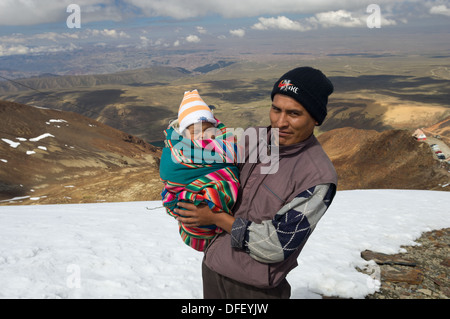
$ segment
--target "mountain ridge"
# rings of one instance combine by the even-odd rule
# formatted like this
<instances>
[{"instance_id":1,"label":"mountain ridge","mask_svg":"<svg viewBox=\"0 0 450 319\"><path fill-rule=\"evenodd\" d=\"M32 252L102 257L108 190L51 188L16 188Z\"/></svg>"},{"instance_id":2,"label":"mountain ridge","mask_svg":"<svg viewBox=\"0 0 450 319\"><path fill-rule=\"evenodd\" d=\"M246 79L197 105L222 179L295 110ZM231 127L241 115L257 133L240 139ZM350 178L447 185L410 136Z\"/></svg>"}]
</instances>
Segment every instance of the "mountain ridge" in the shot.
<instances>
[{"instance_id":1,"label":"mountain ridge","mask_svg":"<svg viewBox=\"0 0 450 319\"><path fill-rule=\"evenodd\" d=\"M124 71L108 74L67 75L62 75L46 74L23 79L17 79L9 81L0 81L0 93L26 91L30 89L39 90L51 90L64 89L78 87L90 87L101 86L106 84L111 85L138 85L145 82L147 86L165 84L175 79L181 78L190 75L192 72L180 67L154 66L153 67L134 70Z\"/></svg>"},{"instance_id":2,"label":"mountain ridge","mask_svg":"<svg viewBox=\"0 0 450 319\"><path fill-rule=\"evenodd\" d=\"M0 201L16 197L26 197L26 202L30 203L30 198L36 198L35 203L85 202L100 200L127 200L131 198L154 198L158 192L159 183L158 174L160 150L141 139L76 113L39 108L0 100L1 127L0 132ZM127 180L134 180L130 184Z\"/></svg>"}]
</instances>

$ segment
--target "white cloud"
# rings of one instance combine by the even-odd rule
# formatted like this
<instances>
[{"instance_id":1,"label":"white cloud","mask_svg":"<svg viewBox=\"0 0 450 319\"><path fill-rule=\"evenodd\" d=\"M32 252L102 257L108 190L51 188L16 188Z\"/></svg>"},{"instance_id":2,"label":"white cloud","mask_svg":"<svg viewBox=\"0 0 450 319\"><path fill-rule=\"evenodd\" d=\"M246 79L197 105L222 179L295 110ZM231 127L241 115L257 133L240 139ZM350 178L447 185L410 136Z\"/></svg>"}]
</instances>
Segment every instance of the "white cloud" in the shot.
<instances>
[{"instance_id":1,"label":"white cloud","mask_svg":"<svg viewBox=\"0 0 450 319\"><path fill-rule=\"evenodd\" d=\"M450 17L450 8L446 8L448 7L445 5L437 5L439 6L434 6L430 8L430 14L436 14L448 16Z\"/></svg>"},{"instance_id":2,"label":"white cloud","mask_svg":"<svg viewBox=\"0 0 450 319\"><path fill-rule=\"evenodd\" d=\"M258 20L259 22L253 25L251 29L258 30L267 30L271 29L280 30L298 31L302 32L316 29L320 27L324 28L339 27L346 27L350 28L359 27L367 27L368 19L371 15L365 12L363 13L356 13L343 10L336 11L320 12L311 17L303 19L299 21L294 21L284 16L273 17L269 18L260 17ZM381 26L396 25L396 21L391 19L385 18L382 13L380 16L380 22Z\"/></svg>"},{"instance_id":3,"label":"white cloud","mask_svg":"<svg viewBox=\"0 0 450 319\"><path fill-rule=\"evenodd\" d=\"M278 29L282 30L301 31L306 31L311 29L311 27L302 25L300 22L291 20L284 16L279 16L276 18L269 18L259 17L259 22L253 25L251 29L259 30Z\"/></svg>"},{"instance_id":4,"label":"white cloud","mask_svg":"<svg viewBox=\"0 0 450 319\"><path fill-rule=\"evenodd\" d=\"M186 41L190 43L198 43L202 40L196 35L190 35L186 37Z\"/></svg>"},{"instance_id":5,"label":"white cloud","mask_svg":"<svg viewBox=\"0 0 450 319\"><path fill-rule=\"evenodd\" d=\"M206 34L207 32L207 31L204 27L200 26L197 26L196 28L198 33L202 34Z\"/></svg>"},{"instance_id":6,"label":"white cloud","mask_svg":"<svg viewBox=\"0 0 450 319\"><path fill-rule=\"evenodd\" d=\"M335 27L346 27L350 28L357 27L367 27L368 22L367 20L372 16L373 12L363 14L350 12L345 10L340 10L336 11L333 11L318 13L315 16L308 19L311 23L316 23L324 28ZM397 23L395 20L386 18L382 12L380 12L380 26L383 27L383 26L396 25Z\"/></svg>"},{"instance_id":7,"label":"white cloud","mask_svg":"<svg viewBox=\"0 0 450 319\"><path fill-rule=\"evenodd\" d=\"M71 41L80 39L80 33L64 33L48 32L41 33L30 35L26 35L18 33L15 33L11 35L5 36L0 36L0 43L25 43L29 44L33 42L38 41L41 43L45 43L45 41L54 42L59 42L67 40Z\"/></svg>"},{"instance_id":8,"label":"white cloud","mask_svg":"<svg viewBox=\"0 0 450 319\"><path fill-rule=\"evenodd\" d=\"M86 28L75 32L65 32L61 33L53 32L48 32L33 34L25 34L15 33L11 35L4 36L0 36L0 56L24 54L38 54L70 51L71 50L78 49L82 46L84 42L94 39L99 44L113 40L120 40L131 38L126 32L120 30L108 29L99 30ZM149 45L153 44L151 39L147 39L144 35L139 38L141 42L141 46ZM73 44L74 40L76 44Z\"/></svg>"},{"instance_id":9,"label":"white cloud","mask_svg":"<svg viewBox=\"0 0 450 319\"><path fill-rule=\"evenodd\" d=\"M18 45L4 45L0 44L0 56L22 55L27 54L53 53L71 51L79 48L71 42L70 44L61 46L62 45L42 46L28 46L20 44Z\"/></svg>"},{"instance_id":10,"label":"white cloud","mask_svg":"<svg viewBox=\"0 0 450 319\"><path fill-rule=\"evenodd\" d=\"M118 31L114 29L106 29L100 30L95 29L91 30L88 30L92 36L101 36L115 38L129 38L129 35L123 31Z\"/></svg>"},{"instance_id":11,"label":"white cloud","mask_svg":"<svg viewBox=\"0 0 450 319\"><path fill-rule=\"evenodd\" d=\"M334 26L351 27L364 26L367 18L365 10L374 0L285 0L281 1L275 0L192 0L188 1L184 0L75 0L0 0L0 25L9 25L16 26L58 22L64 29L66 20L70 14L66 12L67 6L72 3L79 4L81 11L81 28L83 29L86 23L94 21L122 21L128 18L139 17L167 17L177 19L200 18L209 15L227 18L238 18L263 17L252 28L258 30L278 29L282 30L305 31L319 27L330 27ZM424 17L423 13L450 16L450 7L447 0L377 0L376 2L382 9L382 26L395 24L395 21L413 21L420 17ZM204 27L198 26L195 31L201 35L208 32ZM307 17L296 21L291 15L303 14ZM125 35L104 35L119 38Z\"/></svg>"},{"instance_id":12,"label":"white cloud","mask_svg":"<svg viewBox=\"0 0 450 319\"><path fill-rule=\"evenodd\" d=\"M319 13L315 15L316 20L321 26L326 27L332 27L336 26L345 27L354 27L365 26L366 22L365 18L361 17L354 17L352 13L344 10L339 10L337 11L331 11L327 12Z\"/></svg>"},{"instance_id":13,"label":"white cloud","mask_svg":"<svg viewBox=\"0 0 450 319\"><path fill-rule=\"evenodd\" d=\"M141 42L140 46L141 48L145 48L152 45L153 43L152 39L150 39L145 36L140 36L139 38Z\"/></svg>"},{"instance_id":14,"label":"white cloud","mask_svg":"<svg viewBox=\"0 0 450 319\"><path fill-rule=\"evenodd\" d=\"M164 45L164 43L163 39L157 39L154 43L155 46L159 46Z\"/></svg>"},{"instance_id":15,"label":"white cloud","mask_svg":"<svg viewBox=\"0 0 450 319\"><path fill-rule=\"evenodd\" d=\"M64 33L48 32L44 32L46 33L42 33L33 35L34 40L35 39L46 40L54 42L58 42L59 40L72 39L79 39L79 33Z\"/></svg>"},{"instance_id":16,"label":"white cloud","mask_svg":"<svg viewBox=\"0 0 450 319\"><path fill-rule=\"evenodd\" d=\"M241 38L245 36L245 30L241 28L241 29L230 30L229 33L233 36L239 37Z\"/></svg>"},{"instance_id":17,"label":"white cloud","mask_svg":"<svg viewBox=\"0 0 450 319\"><path fill-rule=\"evenodd\" d=\"M27 46L23 45L8 46L0 44L0 56L7 56L12 55L25 54L29 53L30 49Z\"/></svg>"},{"instance_id":18,"label":"white cloud","mask_svg":"<svg viewBox=\"0 0 450 319\"><path fill-rule=\"evenodd\" d=\"M343 9L352 11L358 9L364 10L374 0L285 0L281 1L275 0L211 0L207 1L201 0L154 0L150 1L146 0L123 0L128 3L141 10L145 16L162 16L171 17L177 19L183 19L201 17L210 14L217 14L226 18L233 18L252 17L266 15L303 14L312 14L325 11ZM386 4L393 0L376 0L379 5ZM415 0L396 0L402 2Z\"/></svg>"},{"instance_id":19,"label":"white cloud","mask_svg":"<svg viewBox=\"0 0 450 319\"><path fill-rule=\"evenodd\" d=\"M26 41L25 36L22 34L16 33L11 35L5 36L1 36L0 39L0 43L4 43L2 44L9 43L25 43Z\"/></svg>"},{"instance_id":20,"label":"white cloud","mask_svg":"<svg viewBox=\"0 0 450 319\"><path fill-rule=\"evenodd\" d=\"M281 1L273 0L211 0L207 1L201 0L149 0L63 0L58 1L50 0L1 0L0 5L0 25L30 25L42 23L65 22L70 13L66 12L67 6L72 3L79 4L81 11L81 24L93 21L121 21L127 18L135 16L160 17L169 17L177 19L197 18L212 14L216 14L226 18L256 17L266 15L307 14L313 14L326 11L345 10L349 11L362 10L374 0L304 0L300 2L296 0L285 0ZM380 7L393 1L391 0L376 0ZM418 0L396 0L401 3L415 2Z\"/></svg>"}]
</instances>

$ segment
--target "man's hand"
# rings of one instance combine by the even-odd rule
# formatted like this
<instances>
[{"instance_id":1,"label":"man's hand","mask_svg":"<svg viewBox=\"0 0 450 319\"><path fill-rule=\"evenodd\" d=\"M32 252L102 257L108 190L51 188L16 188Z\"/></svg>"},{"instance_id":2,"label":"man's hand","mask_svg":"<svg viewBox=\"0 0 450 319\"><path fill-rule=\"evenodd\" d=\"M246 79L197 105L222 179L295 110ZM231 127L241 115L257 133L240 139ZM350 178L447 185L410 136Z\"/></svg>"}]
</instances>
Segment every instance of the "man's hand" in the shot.
<instances>
[{"instance_id":1,"label":"man's hand","mask_svg":"<svg viewBox=\"0 0 450 319\"><path fill-rule=\"evenodd\" d=\"M185 209L174 209L175 213L183 216L176 217L178 221L189 227L196 227L210 225L215 225L230 233L235 219L234 217L226 213L216 213L212 212L210 208L206 204L202 203L197 206L191 203L179 202L178 206Z\"/></svg>"}]
</instances>

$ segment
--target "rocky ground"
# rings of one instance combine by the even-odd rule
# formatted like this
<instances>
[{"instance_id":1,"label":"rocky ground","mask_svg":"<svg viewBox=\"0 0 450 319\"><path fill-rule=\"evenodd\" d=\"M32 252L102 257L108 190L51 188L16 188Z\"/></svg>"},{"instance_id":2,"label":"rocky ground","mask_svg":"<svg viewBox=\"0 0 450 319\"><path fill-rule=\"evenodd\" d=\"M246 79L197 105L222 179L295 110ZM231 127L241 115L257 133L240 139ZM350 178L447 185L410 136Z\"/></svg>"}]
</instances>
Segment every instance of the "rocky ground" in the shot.
<instances>
[{"instance_id":1,"label":"rocky ground","mask_svg":"<svg viewBox=\"0 0 450 319\"><path fill-rule=\"evenodd\" d=\"M367 296L366 299L449 299L450 297L450 228L448 228L424 233L416 242L420 245L415 246L403 247L407 252L391 255L382 254L370 251L366 251L362 253L362 257L367 260L374 260L380 268L381 272L381 286L379 291L374 294Z\"/></svg>"}]
</instances>

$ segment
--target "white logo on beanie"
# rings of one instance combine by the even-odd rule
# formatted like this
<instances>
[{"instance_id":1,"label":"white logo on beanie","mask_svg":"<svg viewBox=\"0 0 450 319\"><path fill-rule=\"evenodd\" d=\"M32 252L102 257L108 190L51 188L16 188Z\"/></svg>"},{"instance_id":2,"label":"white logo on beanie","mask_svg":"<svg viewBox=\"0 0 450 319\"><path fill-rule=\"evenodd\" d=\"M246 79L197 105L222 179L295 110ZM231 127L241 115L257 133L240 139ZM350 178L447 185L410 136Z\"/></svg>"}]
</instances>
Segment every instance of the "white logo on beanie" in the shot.
<instances>
[{"instance_id":1,"label":"white logo on beanie","mask_svg":"<svg viewBox=\"0 0 450 319\"><path fill-rule=\"evenodd\" d=\"M291 80L283 80L279 83L278 88L280 88L280 91L286 91L284 92L290 91L296 94L298 94L298 92L299 88L295 86L291 83Z\"/></svg>"}]
</instances>

